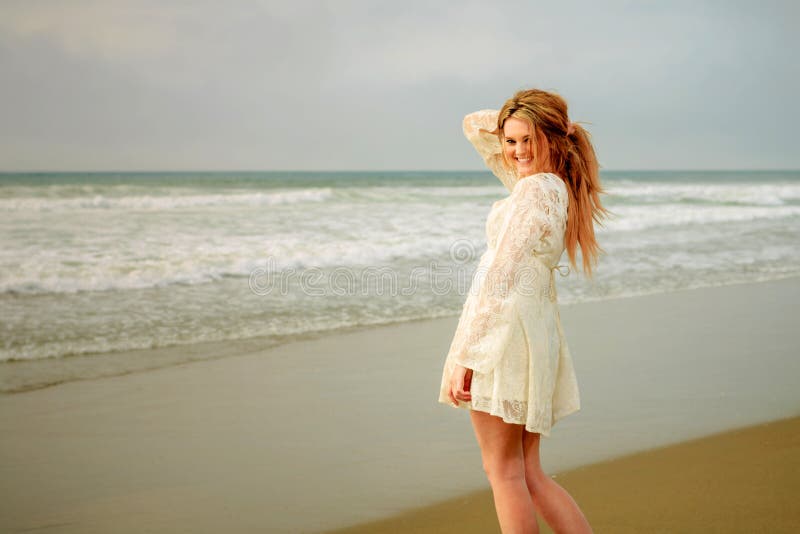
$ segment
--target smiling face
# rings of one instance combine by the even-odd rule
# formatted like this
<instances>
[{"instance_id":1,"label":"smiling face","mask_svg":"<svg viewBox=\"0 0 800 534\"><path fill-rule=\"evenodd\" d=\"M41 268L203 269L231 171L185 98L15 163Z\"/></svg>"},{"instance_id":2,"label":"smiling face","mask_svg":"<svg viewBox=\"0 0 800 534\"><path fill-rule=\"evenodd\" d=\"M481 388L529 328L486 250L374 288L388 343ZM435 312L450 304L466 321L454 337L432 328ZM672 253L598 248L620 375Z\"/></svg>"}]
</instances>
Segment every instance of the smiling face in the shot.
<instances>
[{"instance_id":1,"label":"smiling face","mask_svg":"<svg viewBox=\"0 0 800 534\"><path fill-rule=\"evenodd\" d=\"M549 165L548 151L544 145L536 143L531 124L524 120L514 117L508 117L503 124L503 148L506 160L514 166L519 178L540 172L546 172Z\"/></svg>"}]
</instances>

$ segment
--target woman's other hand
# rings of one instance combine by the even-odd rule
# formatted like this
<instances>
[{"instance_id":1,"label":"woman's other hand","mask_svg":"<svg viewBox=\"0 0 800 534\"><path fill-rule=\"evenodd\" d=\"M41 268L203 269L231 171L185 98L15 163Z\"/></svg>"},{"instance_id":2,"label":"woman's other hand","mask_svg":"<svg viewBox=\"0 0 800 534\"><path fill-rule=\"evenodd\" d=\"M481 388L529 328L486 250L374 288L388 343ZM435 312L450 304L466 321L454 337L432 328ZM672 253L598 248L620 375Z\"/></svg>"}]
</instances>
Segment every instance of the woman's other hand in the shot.
<instances>
[{"instance_id":1,"label":"woman's other hand","mask_svg":"<svg viewBox=\"0 0 800 534\"><path fill-rule=\"evenodd\" d=\"M471 395L470 390L473 371L460 365L456 364L451 374L450 381L449 396L454 406L458 406L458 401L471 401Z\"/></svg>"}]
</instances>

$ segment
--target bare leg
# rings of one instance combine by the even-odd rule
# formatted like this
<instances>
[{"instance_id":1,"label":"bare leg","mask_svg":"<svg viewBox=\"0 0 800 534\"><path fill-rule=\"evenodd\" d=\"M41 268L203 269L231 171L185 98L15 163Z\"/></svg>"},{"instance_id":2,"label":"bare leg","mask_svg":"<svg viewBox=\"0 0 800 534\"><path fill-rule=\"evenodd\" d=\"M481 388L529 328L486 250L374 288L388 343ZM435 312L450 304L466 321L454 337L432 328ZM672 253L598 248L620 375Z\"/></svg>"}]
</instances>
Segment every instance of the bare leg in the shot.
<instances>
[{"instance_id":1,"label":"bare leg","mask_svg":"<svg viewBox=\"0 0 800 534\"><path fill-rule=\"evenodd\" d=\"M551 477L544 473L541 467L539 454L540 434L523 431L523 446L526 471L526 482L536 509L556 534L576 534L593 533L590 525L577 504L567 491L555 482Z\"/></svg>"},{"instance_id":2,"label":"bare leg","mask_svg":"<svg viewBox=\"0 0 800 534\"><path fill-rule=\"evenodd\" d=\"M503 534L538 534L538 525L532 500L525 479L525 466L522 434L525 426L506 423L499 417L475 410L471 410L471 417L476 437L481 450L483 465L492 489L497 517Z\"/></svg>"}]
</instances>

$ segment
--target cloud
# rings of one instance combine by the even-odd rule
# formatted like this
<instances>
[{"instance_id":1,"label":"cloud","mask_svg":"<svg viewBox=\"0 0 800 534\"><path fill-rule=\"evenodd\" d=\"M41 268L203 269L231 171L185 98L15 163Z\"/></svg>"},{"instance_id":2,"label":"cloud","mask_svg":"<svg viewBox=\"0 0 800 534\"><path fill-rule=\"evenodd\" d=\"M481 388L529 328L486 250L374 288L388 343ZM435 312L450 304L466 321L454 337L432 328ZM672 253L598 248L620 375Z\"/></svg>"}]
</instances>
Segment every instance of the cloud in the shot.
<instances>
[{"instance_id":1,"label":"cloud","mask_svg":"<svg viewBox=\"0 0 800 534\"><path fill-rule=\"evenodd\" d=\"M325 30L311 5L299 7L267 2L166 2L150 0L125 1L115 0L78 0L69 2L49 1L4 3L0 9L0 41L16 48L45 43L67 59L108 66L132 79L142 80L155 86L184 88L221 77L243 78L245 86L274 84L278 75L295 75L320 69L325 66L324 56L317 61L306 37L311 35L324 40Z\"/></svg>"},{"instance_id":2,"label":"cloud","mask_svg":"<svg viewBox=\"0 0 800 534\"><path fill-rule=\"evenodd\" d=\"M405 86L423 84L431 80L447 78L457 81L483 81L490 80L520 64L521 57L528 61L530 57L547 54L551 46L547 43L530 44L522 33L503 30L505 23L502 13L485 8L485 3L463 2L455 10L451 4L429 4L424 7L424 16L404 3L389 7L376 3L364 13L353 10L337 10L330 13L330 24L337 29L332 45L336 58L337 71L325 81L333 86L367 83L378 85L401 84Z\"/></svg>"},{"instance_id":3,"label":"cloud","mask_svg":"<svg viewBox=\"0 0 800 534\"><path fill-rule=\"evenodd\" d=\"M171 52L177 47L178 29L175 23L179 10L168 7L158 8L145 2L130 3L96 0L78 2L37 1L5 2L0 10L0 30L8 37L26 39L43 37L72 56L110 61L140 60L154 58Z\"/></svg>"}]
</instances>

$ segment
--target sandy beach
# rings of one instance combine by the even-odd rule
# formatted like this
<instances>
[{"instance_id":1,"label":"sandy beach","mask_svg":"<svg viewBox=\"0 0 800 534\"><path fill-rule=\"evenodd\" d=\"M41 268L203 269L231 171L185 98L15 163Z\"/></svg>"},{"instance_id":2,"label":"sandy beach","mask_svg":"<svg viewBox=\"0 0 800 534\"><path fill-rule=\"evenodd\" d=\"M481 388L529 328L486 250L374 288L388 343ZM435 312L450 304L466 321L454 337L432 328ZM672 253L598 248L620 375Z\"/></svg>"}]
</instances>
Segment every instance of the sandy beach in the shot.
<instances>
[{"instance_id":1,"label":"sandy beach","mask_svg":"<svg viewBox=\"0 0 800 534\"><path fill-rule=\"evenodd\" d=\"M576 498L596 533L680 532L685 533L730 532L796 532L800 524L800 510L796 505L800 487L800 416L739 429L671 446L651 450L553 475ZM441 532L480 533L499 532L490 491L485 489L385 520L330 532L337 534L372 534L401 532L423 534ZM553 532L540 518L541 533Z\"/></svg>"},{"instance_id":2,"label":"sandy beach","mask_svg":"<svg viewBox=\"0 0 800 534\"><path fill-rule=\"evenodd\" d=\"M47 388L0 396L0 532L19 532L46 529L50 532L320 532L382 520L412 522L373 524L361 532L397 531L450 532L466 521L496 532L491 502L467 412L436 403L442 363L457 317L352 331L261 350L243 350L236 356L101 379L70 382ZM800 278L778 280L562 306L562 319L575 361L582 397L582 410L558 423L542 447L543 463L576 497L599 532L790 532L799 520L791 505L798 494L798 421L794 419L754 428L761 423L796 417L800 410L797 310ZM750 429L714 437L708 436L744 426Z\"/></svg>"}]
</instances>

